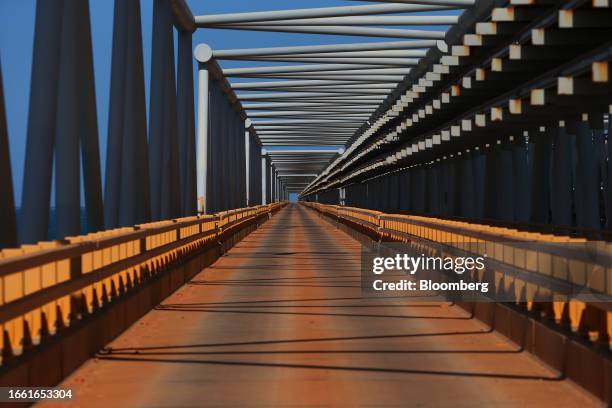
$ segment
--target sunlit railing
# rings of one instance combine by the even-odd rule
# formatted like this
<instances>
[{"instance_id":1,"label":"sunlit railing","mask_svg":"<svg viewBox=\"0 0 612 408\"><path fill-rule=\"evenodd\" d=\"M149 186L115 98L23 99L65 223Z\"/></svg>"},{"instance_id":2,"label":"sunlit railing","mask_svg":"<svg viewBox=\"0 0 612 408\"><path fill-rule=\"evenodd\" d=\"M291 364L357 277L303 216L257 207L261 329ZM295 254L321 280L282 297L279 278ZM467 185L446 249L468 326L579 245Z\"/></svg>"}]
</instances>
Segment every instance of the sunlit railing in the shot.
<instances>
[{"instance_id":1,"label":"sunlit railing","mask_svg":"<svg viewBox=\"0 0 612 408\"><path fill-rule=\"evenodd\" d=\"M612 303L604 301L590 302L561 296L548 287L544 288L537 283L539 277L549 278L564 284L586 289L589 293L600 294L606 300L612 293L612 243L603 241L592 241L582 238L523 231L516 229L423 216L389 214L365 209L307 202L303 204L320 212L353 224L374 234L381 240L409 242L427 254L446 248L480 256L485 255L492 265L528 272L526 279L514 275L511 280L503 271L493 270L493 294L504 290L504 296L514 298L514 305L557 325L561 328L571 332L583 339L605 348L609 348L612 334ZM541 297L544 291L551 301L541 302ZM485 278L478 275L471 277L480 280Z\"/></svg>"},{"instance_id":2,"label":"sunlit railing","mask_svg":"<svg viewBox=\"0 0 612 408\"><path fill-rule=\"evenodd\" d=\"M278 211L285 204L276 203L222 212L214 215L204 215L150 223L127 228L121 228L74 237L69 237L62 241L43 242L0 251L0 324L3 334L1 344L3 362L31 347L112 302L184 258L207 248L217 246L229 232L265 215Z\"/></svg>"}]
</instances>

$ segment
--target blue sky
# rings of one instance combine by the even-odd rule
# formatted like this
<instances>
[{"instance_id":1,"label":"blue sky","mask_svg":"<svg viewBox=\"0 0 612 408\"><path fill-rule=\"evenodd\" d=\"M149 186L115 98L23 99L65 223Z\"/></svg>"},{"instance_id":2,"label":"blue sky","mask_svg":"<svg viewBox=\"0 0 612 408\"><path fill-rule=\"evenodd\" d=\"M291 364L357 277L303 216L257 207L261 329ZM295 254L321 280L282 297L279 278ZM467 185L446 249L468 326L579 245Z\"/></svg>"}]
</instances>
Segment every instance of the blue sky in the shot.
<instances>
[{"instance_id":1,"label":"blue sky","mask_svg":"<svg viewBox=\"0 0 612 408\"><path fill-rule=\"evenodd\" d=\"M35 0L0 0L0 60L2 68L6 104L15 196L18 206L20 201L26 138L29 90L33 42L35 9ZM113 7L114 0L91 0L90 4L99 128L102 171L105 163L112 39ZM311 35L201 29L194 36L194 46L202 42L208 43L215 49L317 44L384 41L386 39L365 39L361 37ZM213 14L232 12L371 4L342 0L301 0L297 1L275 0L187 0L195 15ZM141 0L142 23L144 47L145 71L145 80L148 102L151 47L152 0ZM240 62L227 62L222 65L228 67L245 65Z\"/></svg>"}]
</instances>

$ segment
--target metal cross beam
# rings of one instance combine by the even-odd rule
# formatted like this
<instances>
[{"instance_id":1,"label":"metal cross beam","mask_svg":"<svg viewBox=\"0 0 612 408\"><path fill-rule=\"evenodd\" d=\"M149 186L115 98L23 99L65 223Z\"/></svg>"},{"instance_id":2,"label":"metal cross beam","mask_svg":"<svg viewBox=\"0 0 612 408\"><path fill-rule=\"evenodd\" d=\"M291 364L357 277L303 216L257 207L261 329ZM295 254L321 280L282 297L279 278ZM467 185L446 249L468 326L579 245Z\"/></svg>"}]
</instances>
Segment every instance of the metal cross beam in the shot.
<instances>
[{"instance_id":1,"label":"metal cross beam","mask_svg":"<svg viewBox=\"0 0 612 408\"><path fill-rule=\"evenodd\" d=\"M418 63L432 48L445 54L449 49L445 42L446 28L460 21L458 10L472 6L475 0L403 0L399 1L379 1L380 4L223 14L194 17L195 26L204 28L368 37L373 39L359 43L331 44L314 44L286 47L262 47L216 50L205 47L199 59L201 71L216 65L215 76L225 79L225 89L249 120L248 131L263 148L262 179L273 190L281 179L302 180L300 174L309 174L308 182L299 186L299 190L309 184L315 176L345 152L336 148L314 150L322 146L343 146L360 134L360 130L374 121L374 113ZM239 61L242 65L226 68L216 64L226 60ZM268 146L288 147L282 150L264 149ZM297 186L286 181L283 186L288 189Z\"/></svg>"}]
</instances>

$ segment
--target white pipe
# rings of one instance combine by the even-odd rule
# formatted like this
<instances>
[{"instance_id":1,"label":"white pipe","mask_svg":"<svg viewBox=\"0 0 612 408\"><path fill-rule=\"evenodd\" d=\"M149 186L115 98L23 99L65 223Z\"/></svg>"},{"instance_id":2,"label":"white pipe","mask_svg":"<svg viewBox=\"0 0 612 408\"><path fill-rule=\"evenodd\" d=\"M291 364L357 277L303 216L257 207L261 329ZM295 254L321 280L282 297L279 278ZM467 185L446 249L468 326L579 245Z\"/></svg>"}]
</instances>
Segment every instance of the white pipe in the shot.
<instances>
[{"instance_id":1,"label":"white pipe","mask_svg":"<svg viewBox=\"0 0 612 408\"><path fill-rule=\"evenodd\" d=\"M436 40L414 40L412 41L378 42L370 43L339 44L325 45L303 46L277 47L244 49L214 50L212 55L218 59L251 56L284 55L288 54L313 53L343 52L358 51L385 50L404 50L418 48L429 48L436 45Z\"/></svg>"},{"instance_id":2,"label":"white pipe","mask_svg":"<svg viewBox=\"0 0 612 408\"><path fill-rule=\"evenodd\" d=\"M361 16L357 17L349 16L318 18L310 19L270 20L263 22L245 22L238 24L242 26L259 25L273 26L284 25L315 26L340 25L351 25L355 26L364 25L374 25L378 26L391 25L407 26L410 25L426 25L430 26L437 25L449 25L456 24L458 20L458 16L452 15L420 15L416 16ZM219 28L225 25L234 25L232 24L220 24L218 25L207 25L207 27Z\"/></svg>"},{"instance_id":3,"label":"white pipe","mask_svg":"<svg viewBox=\"0 0 612 408\"><path fill-rule=\"evenodd\" d=\"M198 211L201 215L206 213L207 174L208 166L207 158L208 152L208 126L209 104L209 73L205 63L212 57L212 51L207 45L200 45L195 50L194 55L199 62L198 79L198 106L197 139L197 152L196 163L197 169L197 189Z\"/></svg>"},{"instance_id":4,"label":"white pipe","mask_svg":"<svg viewBox=\"0 0 612 408\"><path fill-rule=\"evenodd\" d=\"M445 31L421 30L392 29L384 28L366 27L344 26L298 26L286 25L280 26L258 25L219 25L212 28L223 29L278 32L338 35L376 37L395 38L418 39L445 39Z\"/></svg>"},{"instance_id":5,"label":"white pipe","mask_svg":"<svg viewBox=\"0 0 612 408\"><path fill-rule=\"evenodd\" d=\"M452 9L453 7L444 4L453 1L451 0L415 0L411 2L420 4L403 4L371 5L332 7L254 12L236 13L223 14L200 16L194 16L195 24L200 27L217 24L229 24L255 22L259 21L262 22L281 19L317 18L328 17L355 16L362 15L431 11Z\"/></svg>"},{"instance_id":6,"label":"white pipe","mask_svg":"<svg viewBox=\"0 0 612 408\"><path fill-rule=\"evenodd\" d=\"M280 62L298 62L319 63L342 64L367 64L376 67L384 66L409 67L417 65L420 59L416 58L349 58L319 57L295 57L291 56L287 57L278 57L250 57L249 61Z\"/></svg>"},{"instance_id":7,"label":"white pipe","mask_svg":"<svg viewBox=\"0 0 612 408\"><path fill-rule=\"evenodd\" d=\"M371 64L322 64L302 65L280 66L255 67L245 68L232 68L223 70L223 75L228 76L246 74L286 73L299 72L334 71L360 69L358 70L369 69L378 69L381 67Z\"/></svg>"},{"instance_id":8,"label":"white pipe","mask_svg":"<svg viewBox=\"0 0 612 408\"><path fill-rule=\"evenodd\" d=\"M225 60L249 60L253 59L260 60L268 60L273 61L274 59L295 57L293 58L380 58L398 58L421 57L425 56L427 52L427 49L422 49L393 50L352 51L342 52L308 53L291 53L262 56L251 56L228 58Z\"/></svg>"},{"instance_id":9,"label":"white pipe","mask_svg":"<svg viewBox=\"0 0 612 408\"><path fill-rule=\"evenodd\" d=\"M271 99L294 98L324 97L325 98L332 96L328 93L302 92L287 92L285 93L268 93L250 94L237 94L238 99L246 101L251 100ZM360 96L365 96L357 92L356 92L343 95L339 92L337 96L347 97ZM386 95L380 93L380 97L384 98Z\"/></svg>"},{"instance_id":10,"label":"white pipe","mask_svg":"<svg viewBox=\"0 0 612 408\"><path fill-rule=\"evenodd\" d=\"M283 81L261 82L239 82L231 84L232 88L237 90L244 89L270 88L293 87L316 86L323 85L328 86L335 85L349 85L352 87L356 85L349 81L321 80L296 80L294 81ZM361 89L367 88L384 89L394 89L396 86L392 86L377 84L361 84L356 86ZM371 85L373 86L366 86Z\"/></svg>"}]
</instances>

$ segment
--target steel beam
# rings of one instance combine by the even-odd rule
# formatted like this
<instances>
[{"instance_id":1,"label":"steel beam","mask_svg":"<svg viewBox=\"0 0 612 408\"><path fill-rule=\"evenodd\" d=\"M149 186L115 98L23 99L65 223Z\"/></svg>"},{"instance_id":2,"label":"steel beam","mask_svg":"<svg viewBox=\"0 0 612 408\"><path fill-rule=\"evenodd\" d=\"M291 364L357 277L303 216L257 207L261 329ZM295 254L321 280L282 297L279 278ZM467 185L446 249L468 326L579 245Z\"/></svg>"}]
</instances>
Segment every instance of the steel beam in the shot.
<instances>
[{"instance_id":1,"label":"steel beam","mask_svg":"<svg viewBox=\"0 0 612 408\"><path fill-rule=\"evenodd\" d=\"M343 98L362 97L378 97L384 100L384 95L365 95L358 92L348 93L337 93L337 95L320 92L279 92L277 93L242 94L238 94L238 98L242 101L249 101L270 99L297 98L329 98L335 96Z\"/></svg>"},{"instance_id":2,"label":"steel beam","mask_svg":"<svg viewBox=\"0 0 612 408\"><path fill-rule=\"evenodd\" d=\"M445 38L445 31L396 29L365 27L341 26L295 26L291 25L273 26L265 25L265 23L261 25L216 25L210 28L238 30L294 33L319 34L356 36L394 38L417 39L439 39L441 40Z\"/></svg>"},{"instance_id":3,"label":"steel beam","mask_svg":"<svg viewBox=\"0 0 612 408\"><path fill-rule=\"evenodd\" d=\"M321 154L338 154L343 152L343 149L323 149L317 150L295 149L283 149L285 150L277 149L272 149L267 151L268 154L272 156L280 154L310 154L314 155Z\"/></svg>"},{"instance_id":4,"label":"steel beam","mask_svg":"<svg viewBox=\"0 0 612 408\"><path fill-rule=\"evenodd\" d=\"M355 85L349 81L335 80L303 80L283 81L261 82L238 82L232 83L232 89L245 90L264 88L275 88L298 87L307 87L332 86L336 89L379 89L386 90L396 88L392 85L376 84L369 84L367 83ZM367 81L366 77L363 81Z\"/></svg>"},{"instance_id":5,"label":"steel beam","mask_svg":"<svg viewBox=\"0 0 612 408\"><path fill-rule=\"evenodd\" d=\"M59 71L61 28L63 8L63 0L52 2L36 2L36 13L30 94L26 148L20 218L19 226L19 238L21 243L34 243L47 239L53 158L56 129L56 117Z\"/></svg>"},{"instance_id":6,"label":"steel beam","mask_svg":"<svg viewBox=\"0 0 612 408\"><path fill-rule=\"evenodd\" d=\"M245 149L245 167L246 173L245 171L246 199L246 207L250 206L250 153L251 149L250 142L250 135L252 124L251 119L246 119L245 122L244 143Z\"/></svg>"},{"instance_id":7,"label":"steel beam","mask_svg":"<svg viewBox=\"0 0 612 408\"><path fill-rule=\"evenodd\" d=\"M268 60L272 61L276 59L292 57L295 58L357 58L406 58L423 57L427 54L427 49L420 49L392 50L351 51L316 53L296 53L280 54L264 56L255 56L231 58L231 60Z\"/></svg>"},{"instance_id":8,"label":"steel beam","mask_svg":"<svg viewBox=\"0 0 612 408\"><path fill-rule=\"evenodd\" d=\"M17 227L12 177L8 134L8 130L4 100L3 86L1 64L0 65L0 190L2 193L0 196L0 224L3 228L0 228L0 249L4 248L17 247Z\"/></svg>"},{"instance_id":9,"label":"steel beam","mask_svg":"<svg viewBox=\"0 0 612 408\"><path fill-rule=\"evenodd\" d=\"M197 214L197 183L195 133L193 68L192 55L192 32L179 32L178 37L177 113L179 138L179 159L181 174L180 180L181 186L181 216L189 216Z\"/></svg>"},{"instance_id":10,"label":"steel beam","mask_svg":"<svg viewBox=\"0 0 612 408\"><path fill-rule=\"evenodd\" d=\"M261 181L262 193L262 205L268 204L267 203L267 158L265 155L265 151L266 150L262 149L261 164L261 173L262 179L261 177L262 183Z\"/></svg>"},{"instance_id":11,"label":"steel beam","mask_svg":"<svg viewBox=\"0 0 612 408\"><path fill-rule=\"evenodd\" d=\"M458 16L446 15L418 15L414 16L360 16L358 17L352 16L316 18L307 19L275 20L265 21L265 25L270 26L288 25L303 26L321 26L336 25L341 26L345 25L358 26L364 25L387 26L400 26L423 25L427 26L456 24L458 20ZM238 24L242 26L262 25L262 22L247 22ZM219 26L215 24L215 28Z\"/></svg>"},{"instance_id":12,"label":"steel beam","mask_svg":"<svg viewBox=\"0 0 612 408\"><path fill-rule=\"evenodd\" d=\"M421 3L419 4L400 4L351 6L301 9L272 11L252 12L211 15L194 17L195 22L198 27L204 27L221 24L232 24L270 21L284 19L318 18L383 14L446 10L457 6L449 6L441 2L434 4L437 0L416 0L411 3Z\"/></svg>"},{"instance_id":13,"label":"steel beam","mask_svg":"<svg viewBox=\"0 0 612 408\"><path fill-rule=\"evenodd\" d=\"M336 64L329 63L325 64L293 65L285 66L269 66L257 67L235 68L223 69L223 75L228 76L233 76L251 74L293 73L304 72L315 72L340 71L355 70L378 69L408 69L395 66L391 66L387 68L383 68L368 61L366 64L352 64L348 63Z\"/></svg>"},{"instance_id":14,"label":"steel beam","mask_svg":"<svg viewBox=\"0 0 612 408\"><path fill-rule=\"evenodd\" d=\"M212 56L212 51L208 45L201 44L194 50L194 55L198 63L198 107L197 130L197 156L196 160L197 166L197 187L198 213L203 214L207 214L210 207L208 196L208 169L209 123L209 72L206 64Z\"/></svg>"},{"instance_id":15,"label":"steel beam","mask_svg":"<svg viewBox=\"0 0 612 408\"><path fill-rule=\"evenodd\" d=\"M348 74L344 75L340 74L336 75L321 75L317 74L295 74L291 75L279 74L255 75L247 75L233 76L236 78L249 78L272 79L287 79L310 80L321 80L319 79L350 81L354 83L366 82L377 83L391 83L396 84L404 79L404 76L398 75L352 75Z\"/></svg>"},{"instance_id":16,"label":"steel beam","mask_svg":"<svg viewBox=\"0 0 612 408\"><path fill-rule=\"evenodd\" d=\"M235 49L231 50L213 50L213 57L219 59L231 59L252 56L265 56L276 55L299 54L342 52L370 51L383 50L405 50L423 48L428 48L436 46L436 40L415 40L411 41L380 42L370 43L339 44L327 45L298 46L284 47L260 48Z\"/></svg>"},{"instance_id":17,"label":"steel beam","mask_svg":"<svg viewBox=\"0 0 612 408\"><path fill-rule=\"evenodd\" d=\"M249 111L256 110L271 110L280 109L282 110L290 108L298 108L302 110L312 110L316 111L319 110L328 112L330 108L337 107L339 104L331 103L308 103L310 102L298 103L295 102L291 103L280 102L278 103L245 104L243 106L245 110ZM348 103L342 103L338 109L349 111L366 111L374 110L378 105L369 102L348 104Z\"/></svg>"},{"instance_id":18,"label":"steel beam","mask_svg":"<svg viewBox=\"0 0 612 408\"><path fill-rule=\"evenodd\" d=\"M326 57L294 56L276 56L272 57L252 57L247 60L251 61L274 62L318 63L339 64L362 65L370 65L376 67L387 66L402 67L409 67L418 65L418 58L396 58L360 57L336 57L330 56ZM432 33L432 38L437 38L433 35ZM348 36L352 34L344 34Z\"/></svg>"},{"instance_id":19,"label":"steel beam","mask_svg":"<svg viewBox=\"0 0 612 408\"><path fill-rule=\"evenodd\" d=\"M62 238L69 236L75 236L80 234L80 191L79 122L80 115L78 114L80 106L79 95L79 68L78 63L79 53L77 41L79 37L79 19L78 4L73 0L64 0L64 12L62 20L62 28L59 79L57 120L57 130L55 148L55 196L57 237Z\"/></svg>"}]
</instances>

